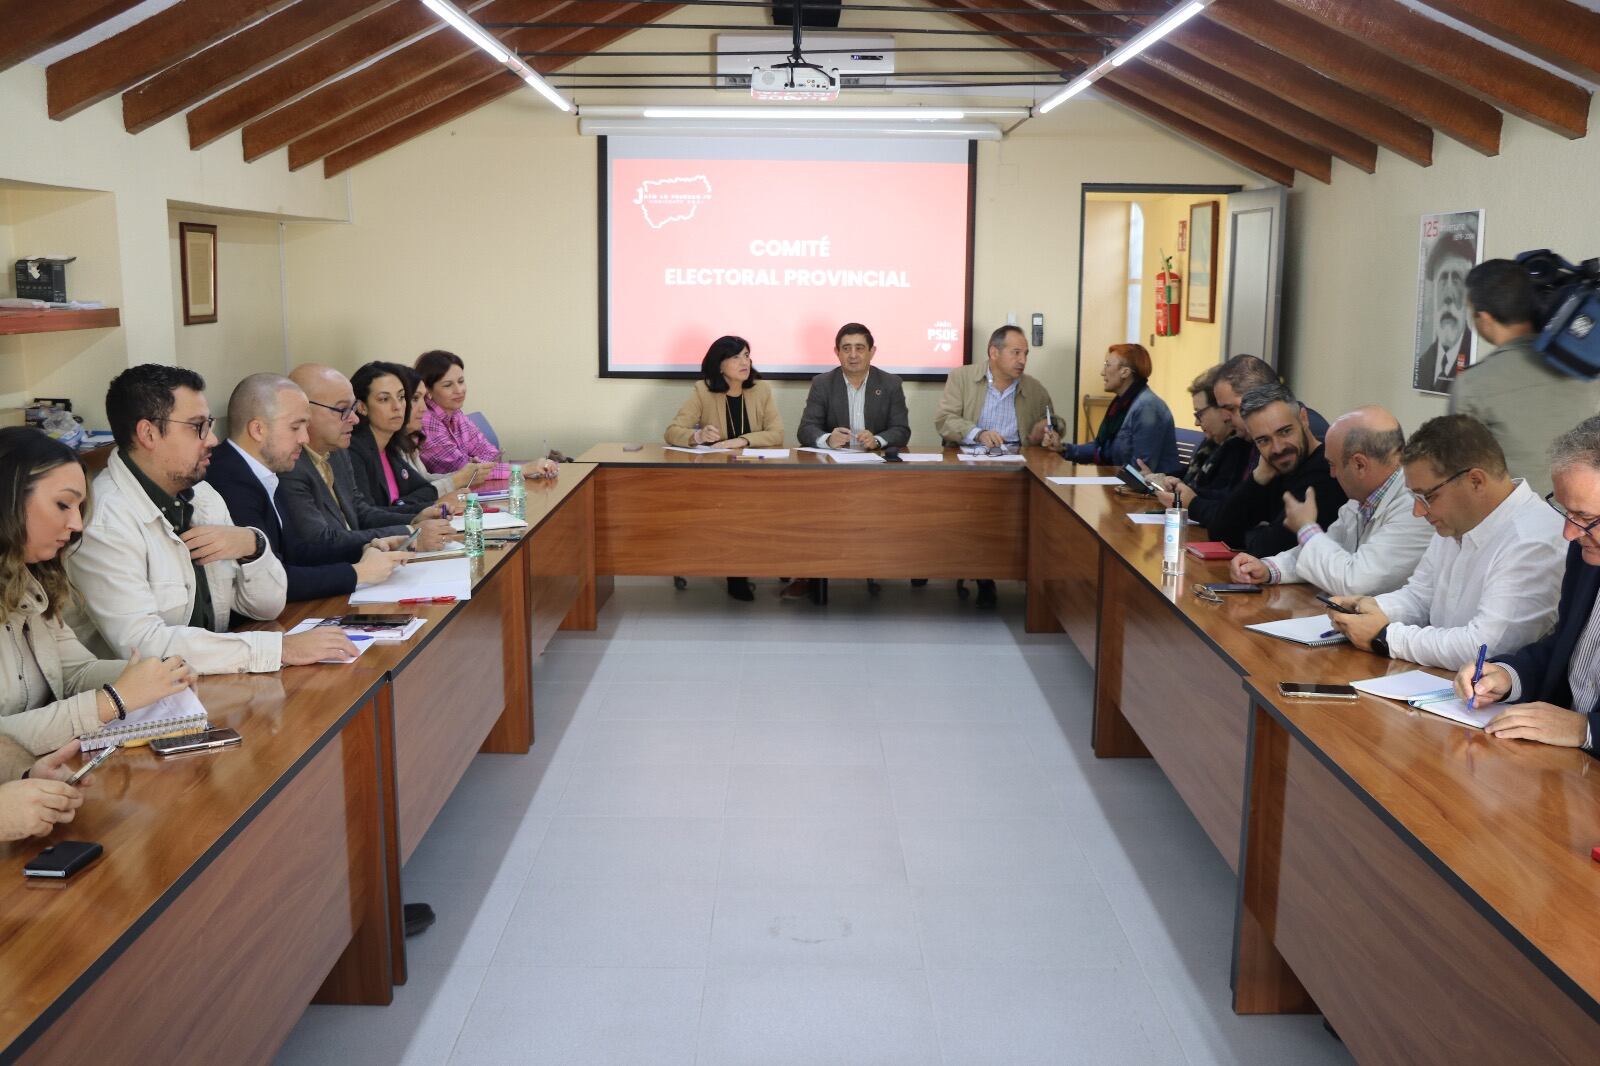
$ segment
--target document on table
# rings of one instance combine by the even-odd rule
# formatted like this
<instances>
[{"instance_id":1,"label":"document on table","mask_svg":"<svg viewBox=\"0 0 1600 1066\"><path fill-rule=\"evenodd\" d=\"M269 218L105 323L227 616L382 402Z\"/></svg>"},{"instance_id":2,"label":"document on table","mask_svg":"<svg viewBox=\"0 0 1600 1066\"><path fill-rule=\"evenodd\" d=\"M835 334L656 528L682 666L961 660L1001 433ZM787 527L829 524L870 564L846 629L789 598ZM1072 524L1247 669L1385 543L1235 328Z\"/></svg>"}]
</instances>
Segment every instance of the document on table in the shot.
<instances>
[{"instance_id":1,"label":"document on table","mask_svg":"<svg viewBox=\"0 0 1600 1066\"><path fill-rule=\"evenodd\" d=\"M899 457L902 462L942 462L944 457L940 452L927 453L919 452L901 452Z\"/></svg>"},{"instance_id":2,"label":"document on table","mask_svg":"<svg viewBox=\"0 0 1600 1066\"><path fill-rule=\"evenodd\" d=\"M1112 476L1054 476L1046 479L1052 484L1065 485L1098 485L1113 486L1123 484L1119 478Z\"/></svg>"},{"instance_id":3,"label":"document on table","mask_svg":"<svg viewBox=\"0 0 1600 1066\"><path fill-rule=\"evenodd\" d=\"M1165 513L1135 513L1127 515L1134 524L1141 525L1162 526L1165 522ZM1193 526L1200 524L1194 520L1188 519L1186 525Z\"/></svg>"},{"instance_id":4,"label":"document on table","mask_svg":"<svg viewBox=\"0 0 1600 1066\"><path fill-rule=\"evenodd\" d=\"M707 445L687 447L664 445L662 450L669 451L684 452L694 454L731 453L733 449Z\"/></svg>"},{"instance_id":5,"label":"document on table","mask_svg":"<svg viewBox=\"0 0 1600 1066\"><path fill-rule=\"evenodd\" d=\"M471 568L469 559L461 558L407 564L396 568L388 579L380 583L355 590L348 598L351 605L375 603L396 603L402 600L447 597L465 600L471 598Z\"/></svg>"},{"instance_id":6,"label":"document on table","mask_svg":"<svg viewBox=\"0 0 1600 1066\"><path fill-rule=\"evenodd\" d=\"M1493 705L1480 709L1470 708L1455 693L1452 681L1417 669L1400 674L1352 682L1352 686L1363 692L1391 699L1400 700L1413 707L1480 730L1501 711L1501 707Z\"/></svg>"},{"instance_id":7,"label":"document on table","mask_svg":"<svg viewBox=\"0 0 1600 1066\"><path fill-rule=\"evenodd\" d=\"M737 458L754 459L777 459L788 458L791 450L787 448L745 448L742 452L738 453Z\"/></svg>"},{"instance_id":8,"label":"document on table","mask_svg":"<svg viewBox=\"0 0 1600 1066\"><path fill-rule=\"evenodd\" d=\"M1324 614L1293 618L1249 625L1244 627L1277 638L1312 647L1324 646L1347 642L1347 637L1334 630L1328 615Z\"/></svg>"},{"instance_id":9,"label":"document on table","mask_svg":"<svg viewBox=\"0 0 1600 1066\"><path fill-rule=\"evenodd\" d=\"M833 462L839 464L877 464L885 462L883 456L874 452L840 451L830 451L826 453Z\"/></svg>"},{"instance_id":10,"label":"document on table","mask_svg":"<svg viewBox=\"0 0 1600 1066\"><path fill-rule=\"evenodd\" d=\"M984 454L974 454L960 453L957 458L962 461L973 462L988 462L1021 463L1026 461L1026 457L1020 454L1009 453L995 456Z\"/></svg>"},{"instance_id":11,"label":"document on table","mask_svg":"<svg viewBox=\"0 0 1600 1066\"><path fill-rule=\"evenodd\" d=\"M506 512L486 512L483 516L483 524L482 528L486 531L493 530L519 528L524 527L528 524L523 520L518 519ZM465 516L457 516L451 519L452 528L457 532L465 532Z\"/></svg>"}]
</instances>

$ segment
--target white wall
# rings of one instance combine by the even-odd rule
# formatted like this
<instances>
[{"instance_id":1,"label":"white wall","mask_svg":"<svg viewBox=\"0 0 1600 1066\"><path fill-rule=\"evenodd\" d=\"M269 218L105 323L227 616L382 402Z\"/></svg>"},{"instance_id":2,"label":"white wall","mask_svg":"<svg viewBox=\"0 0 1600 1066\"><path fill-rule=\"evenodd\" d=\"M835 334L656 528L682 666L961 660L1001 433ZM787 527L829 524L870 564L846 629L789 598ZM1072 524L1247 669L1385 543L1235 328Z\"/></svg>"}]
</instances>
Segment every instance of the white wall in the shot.
<instances>
[{"instance_id":1,"label":"white wall","mask_svg":"<svg viewBox=\"0 0 1600 1066\"><path fill-rule=\"evenodd\" d=\"M1376 174L1368 175L1337 161L1331 186L1303 180L1290 195L1283 362L1294 390L1329 417L1366 401L1389 404L1408 431L1446 410L1446 399L1410 389L1418 264L1417 230L1421 214L1461 209L1485 208L1485 258L1509 257L1527 249L1550 247L1574 260L1600 255L1600 177L1600 134L1575 142L1507 115L1499 155L1489 159L1438 134L1432 167L1423 169L1381 150ZM1591 110L1590 129L1596 128L1600 115Z\"/></svg>"},{"instance_id":2,"label":"white wall","mask_svg":"<svg viewBox=\"0 0 1600 1066\"><path fill-rule=\"evenodd\" d=\"M574 454L601 440L658 440L688 387L683 383L598 378L597 342L596 147L530 94L519 93L355 168L351 173L354 225L289 225L287 246L289 334L293 359L326 361L348 370L371 358L410 361L424 349L444 346L468 363L469 406L486 411L510 450L527 454L545 441ZM973 347L1013 311L1023 324L1034 311L1046 315L1046 344L1036 349L1029 368L1055 393L1062 414L1073 405L1080 197L1083 182L1253 183L1251 176L1107 104L1083 100L1025 125L1005 142L980 144L977 185ZM908 385L914 441L930 442L939 384ZM790 432L797 425L806 389L802 382L777 384L779 404Z\"/></svg>"}]
</instances>

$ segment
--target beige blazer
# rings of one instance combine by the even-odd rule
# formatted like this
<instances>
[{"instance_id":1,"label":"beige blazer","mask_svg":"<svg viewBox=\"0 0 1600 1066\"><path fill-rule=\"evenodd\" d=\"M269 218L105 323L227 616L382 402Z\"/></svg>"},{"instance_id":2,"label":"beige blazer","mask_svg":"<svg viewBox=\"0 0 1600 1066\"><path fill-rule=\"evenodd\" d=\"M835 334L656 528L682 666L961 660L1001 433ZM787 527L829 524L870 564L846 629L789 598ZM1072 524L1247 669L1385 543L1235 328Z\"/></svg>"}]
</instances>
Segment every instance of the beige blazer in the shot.
<instances>
[{"instance_id":1,"label":"beige blazer","mask_svg":"<svg viewBox=\"0 0 1600 1066\"><path fill-rule=\"evenodd\" d=\"M961 443L977 423L986 397L988 364L986 359L983 363L958 368L949 375L935 418L935 426L942 440L951 443ZM1024 441L1034 426L1043 418L1046 406L1052 406L1049 393L1039 381L1025 374L1018 380L1014 396L1019 432ZM1057 414L1055 428L1060 429L1063 422Z\"/></svg>"},{"instance_id":2,"label":"beige blazer","mask_svg":"<svg viewBox=\"0 0 1600 1066\"><path fill-rule=\"evenodd\" d=\"M726 394L712 392L703 381L696 381L692 394L680 408L664 435L666 443L680 447L694 446L693 435L696 426L716 425L726 440L730 435L727 424ZM764 381L758 381L743 391L745 410L751 432L745 435L751 447L776 447L784 444L784 428L770 385Z\"/></svg>"},{"instance_id":3,"label":"beige blazer","mask_svg":"<svg viewBox=\"0 0 1600 1066\"><path fill-rule=\"evenodd\" d=\"M35 757L14 741L0 736L0 784L20 779L24 773L31 769Z\"/></svg>"},{"instance_id":4,"label":"beige blazer","mask_svg":"<svg viewBox=\"0 0 1600 1066\"><path fill-rule=\"evenodd\" d=\"M128 664L122 660L100 660L82 644L63 621L44 618L45 598L42 587L29 577L29 595L22 608L4 620L5 630L0 635L0 735L11 738L38 756L55 750L75 737L101 727L97 696L100 686L114 682ZM23 672L23 655L33 658L50 689L46 692L34 691L25 696L22 683L16 680Z\"/></svg>"}]
</instances>

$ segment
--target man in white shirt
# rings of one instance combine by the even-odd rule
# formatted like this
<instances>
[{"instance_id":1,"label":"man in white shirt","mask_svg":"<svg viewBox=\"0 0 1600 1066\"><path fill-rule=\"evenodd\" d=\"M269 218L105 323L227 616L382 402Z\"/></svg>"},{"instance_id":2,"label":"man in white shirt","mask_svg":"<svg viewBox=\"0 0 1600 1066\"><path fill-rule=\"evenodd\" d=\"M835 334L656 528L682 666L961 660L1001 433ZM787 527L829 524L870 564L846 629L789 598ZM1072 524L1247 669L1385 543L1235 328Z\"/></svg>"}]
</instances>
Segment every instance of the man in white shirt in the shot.
<instances>
[{"instance_id":1,"label":"man in white shirt","mask_svg":"<svg viewBox=\"0 0 1600 1066\"><path fill-rule=\"evenodd\" d=\"M201 377L191 370L145 363L122 372L111 382L104 405L118 448L94 482L95 505L77 550L67 556L70 575L100 635L114 657L180 655L199 673L264 672L356 653L342 633L313 632L292 637L273 632L228 633L232 613L262 620L276 618L285 605L286 574L259 529L235 526L221 496L203 480L217 443Z\"/></svg>"},{"instance_id":2,"label":"man in white shirt","mask_svg":"<svg viewBox=\"0 0 1600 1066\"><path fill-rule=\"evenodd\" d=\"M1491 656L1513 651L1541 637L1555 621L1565 547L1562 535L1563 520L1519 479L1509 477L1500 447L1485 425L1466 415L1445 415L1426 422L1401 452L1404 476L1418 515L1427 519L1436 534L1411 579L1399 590L1378 596L1342 597L1337 602L1356 609L1356 614L1331 614L1332 622L1356 647L1425 665L1456 670L1486 645Z\"/></svg>"},{"instance_id":3,"label":"man in white shirt","mask_svg":"<svg viewBox=\"0 0 1600 1066\"><path fill-rule=\"evenodd\" d=\"M1295 547L1262 560L1243 552L1231 561L1231 577L1236 582L1257 584L1309 582L1333 595L1371 595L1399 588L1411 576L1432 538L1430 526L1416 511L1399 469L1404 434L1396 418L1382 407L1366 406L1347 413L1331 423L1323 446L1331 471L1349 499L1327 531L1318 524L1314 489L1308 488L1304 502L1285 494L1285 525L1299 541Z\"/></svg>"}]
</instances>

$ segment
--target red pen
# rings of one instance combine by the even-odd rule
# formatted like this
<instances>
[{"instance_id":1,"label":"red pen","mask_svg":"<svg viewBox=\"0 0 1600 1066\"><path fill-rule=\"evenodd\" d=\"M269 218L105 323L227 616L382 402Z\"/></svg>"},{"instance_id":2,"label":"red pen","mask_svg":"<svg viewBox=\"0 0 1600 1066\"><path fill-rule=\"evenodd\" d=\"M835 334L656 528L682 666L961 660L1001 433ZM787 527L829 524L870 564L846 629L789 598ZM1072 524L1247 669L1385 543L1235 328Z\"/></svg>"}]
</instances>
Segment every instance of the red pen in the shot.
<instances>
[{"instance_id":1,"label":"red pen","mask_svg":"<svg viewBox=\"0 0 1600 1066\"><path fill-rule=\"evenodd\" d=\"M437 596L433 597L402 598L396 602L402 605L427 604L449 604L457 601L457 597L453 596Z\"/></svg>"},{"instance_id":2,"label":"red pen","mask_svg":"<svg viewBox=\"0 0 1600 1066\"><path fill-rule=\"evenodd\" d=\"M501 509L497 507L485 507L482 509L484 513L500 513Z\"/></svg>"}]
</instances>

